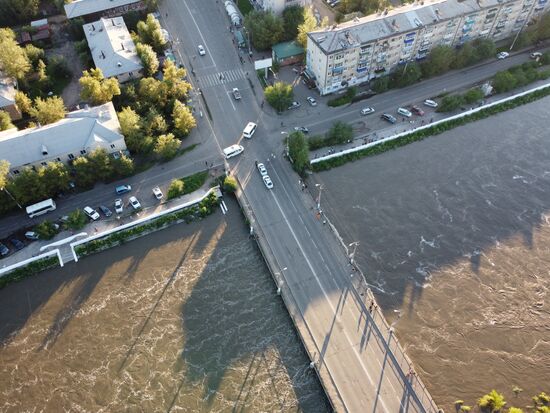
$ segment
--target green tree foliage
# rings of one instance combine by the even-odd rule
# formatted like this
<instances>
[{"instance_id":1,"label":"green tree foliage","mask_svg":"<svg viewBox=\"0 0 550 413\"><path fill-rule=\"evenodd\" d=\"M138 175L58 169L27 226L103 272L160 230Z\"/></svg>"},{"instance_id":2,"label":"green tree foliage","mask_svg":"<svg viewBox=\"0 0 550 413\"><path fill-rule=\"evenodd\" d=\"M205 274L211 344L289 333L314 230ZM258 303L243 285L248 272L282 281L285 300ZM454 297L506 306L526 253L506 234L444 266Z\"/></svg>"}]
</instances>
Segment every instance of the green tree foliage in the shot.
<instances>
[{"instance_id":1,"label":"green tree foliage","mask_svg":"<svg viewBox=\"0 0 550 413\"><path fill-rule=\"evenodd\" d=\"M22 112L27 114L31 114L30 113L32 109L32 102L30 98L23 92L19 91L17 91L15 96L15 100L16 104L20 110Z\"/></svg>"},{"instance_id":2,"label":"green tree foliage","mask_svg":"<svg viewBox=\"0 0 550 413\"><path fill-rule=\"evenodd\" d=\"M46 65L42 59L39 59L37 65L37 69L36 71L38 80L42 87L44 87L48 84L49 80L46 70Z\"/></svg>"},{"instance_id":3,"label":"green tree foliage","mask_svg":"<svg viewBox=\"0 0 550 413\"><path fill-rule=\"evenodd\" d=\"M410 62L405 65L402 70L400 69L391 74L391 81L394 87L398 87L399 88L408 86L418 82L422 75L421 67L415 62Z\"/></svg>"},{"instance_id":4,"label":"green tree foliage","mask_svg":"<svg viewBox=\"0 0 550 413\"><path fill-rule=\"evenodd\" d=\"M184 135L188 135L192 129L196 126L196 121L188 107L179 101L175 100L172 114L174 125L177 130Z\"/></svg>"},{"instance_id":5,"label":"green tree foliage","mask_svg":"<svg viewBox=\"0 0 550 413\"><path fill-rule=\"evenodd\" d=\"M31 68L31 63L24 49L17 44L15 34L10 28L0 28L0 71L4 72L7 75L19 79L23 79L30 70Z\"/></svg>"},{"instance_id":6,"label":"green tree foliage","mask_svg":"<svg viewBox=\"0 0 550 413\"><path fill-rule=\"evenodd\" d=\"M382 93L388 90L389 88L389 76L386 76L375 79L372 85L372 90L378 93Z\"/></svg>"},{"instance_id":7,"label":"green tree foliage","mask_svg":"<svg viewBox=\"0 0 550 413\"><path fill-rule=\"evenodd\" d=\"M264 11L252 11L244 18L245 25L250 32L251 40L255 48L259 50L264 50L268 49L273 45L281 41L284 36L284 24L282 18L270 12Z\"/></svg>"},{"instance_id":8,"label":"green tree foliage","mask_svg":"<svg viewBox=\"0 0 550 413\"><path fill-rule=\"evenodd\" d=\"M291 104L293 99L293 90L292 85L282 82L276 82L275 84L266 88L264 92L265 97L267 102L275 109L279 112L286 110Z\"/></svg>"},{"instance_id":9,"label":"green tree foliage","mask_svg":"<svg viewBox=\"0 0 550 413\"><path fill-rule=\"evenodd\" d=\"M336 121L327 133L327 138L331 145L341 144L345 143L353 138L353 131L352 126L341 121Z\"/></svg>"},{"instance_id":10,"label":"green tree foliage","mask_svg":"<svg viewBox=\"0 0 550 413\"><path fill-rule=\"evenodd\" d=\"M49 162L46 167L39 168L37 172L39 177L42 182L46 196L51 197L56 195L63 191L67 190L69 188L70 176L66 166L60 162Z\"/></svg>"},{"instance_id":11,"label":"green tree foliage","mask_svg":"<svg viewBox=\"0 0 550 413\"><path fill-rule=\"evenodd\" d=\"M165 107L168 101L168 94L165 86L163 82L153 78L148 77L140 79L138 89L138 93L139 97L149 104L157 107L161 109Z\"/></svg>"},{"instance_id":12,"label":"green tree foliage","mask_svg":"<svg viewBox=\"0 0 550 413\"><path fill-rule=\"evenodd\" d=\"M105 79L101 70L96 68L96 69L85 70L79 81L81 88L81 99L89 101L94 105L99 105L111 101L114 95L120 95L120 89L118 81L116 78Z\"/></svg>"},{"instance_id":13,"label":"green tree foliage","mask_svg":"<svg viewBox=\"0 0 550 413\"><path fill-rule=\"evenodd\" d=\"M141 146L143 142L143 138L144 134L141 125L141 118L134 110L129 107L124 107L121 112L118 113L119 122L121 127L121 131L125 138L128 149L133 152L141 152L143 148Z\"/></svg>"},{"instance_id":14,"label":"green tree foliage","mask_svg":"<svg viewBox=\"0 0 550 413\"><path fill-rule=\"evenodd\" d=\"M390 6L389 0L342 0L342 1L338 8L342 14L346 14L356 12L360 12L365 15L369 15L378 11L381 11Z\"/></svg>"},{"instance_id":15,"label":"green tree foliage","mask_svg":"<svg viewBox=\"0 0 550 413\"><path fill-rule=\"evenodd\" d=\"M168 193L167 194L168 199L172 199L177 197L183 194L185 186L183 181L179 179L174 179L171 183L168 189Z\"/></svg>"},{"instance_id":16,"label":"green tree foliage","mask_svg":"<svg viewBox=\"0 0 550 413\"><path fill-rule=\"evenodd\" d=\"M155 136L165 133L168 127L168 126L162 114L155 108L151 107L146 114L143 123L143 128L146 135L150 135Z\"/></svg>"},{"instance_id":17,"label":"green tree foliage","mask_svg":"<svg viewBox=\"0 0 550 413\"><path fill-rule=\"evenodd\" d=\"M2 131L16 127L11 123L11 119L10 116L6 111L2 110L0 110L0 131Z\"/></svg>"},{"instance_id":18,"label":"green tree foliage","mask_svg":"<svg viewBox=\"0 0 550 413\"><path fill-rule=\"evenodd\" d=\"M185 68L178 68L171 60L167 60L164 62L163 75L163 83L166 89L166 93L173 99L177 99L181 101L186 100L188 94L192 87L190 83L184 80L187 74Z\"/></svg>"},{"instance_id":19,"label":"green tree foliage","mask_svg":"<svg viewBox=\"0 0 550 413\"><path fill-rule=\"evenodd\" d=\"M493 78L492 85L497 93L502 93L511 90L515 87L517 82L516 79L512 73L508 71L501 71L496 74Z\"/></svg>"},{"instance_id":20,"label":"green tree foliage","mask_svg":"<svg viewBox=\"0 0 550 413\"><path fill-rule=\"evenodd\" d=\"M303 21L298 27L298 34L296 38L297 43L305 49L307 46L307 33L321 27L326 27L328 24L328 20L326 17L322 20L320 25L317 24L317 20L314 15L311 7L307 7L309 8L304 9L303 17Z\"/></svg>"},{"instance_id":21,"label":"green tree foliage","mask_svg":"<svg viewBox=\"0 0 550 413\"><path fill-rule=\"evenodd\" d=\"M28 22L38 14L39 0L0 0L0 25L7 26L13 25L16 22Z\"/></svg>"},{"instance_id":22,"label":"green tree foliage","mask_svg":"<svg viewBox=\"0 0 550 413\"><path fill-rule=\"evenodd\" d=\"M493 413L499 412L505 407L506 403L502 394L498 393L496 390L492 390L491 392L481 397L478 401L478 405L482 410L487 411Z\"/></svg>"},{"instance_id":23,"label":"green tree foliage","mask_svg":"<svg viewBox=\"0 0 550 413\"><path fill-rule=\"evenodd\" d=\"M88 218L85 214L81 209L77 209L72 212L68 215L68 219L65 222L65 228L75 230L81 229L89 222Z\"/></svg>"},{"instance_id":24,"label":"green tree foliage","mask_svg":"<svg viewBox=\"0 0 550 413\"><path fill-rule=\"evenodd\" d=\"M74 170L74 174L76 182L80 187L85 188L89 188L93 186L96 182L96 178L94 174L94 166L92 162L90 162L88 158L83 156L75 159L72 165Z\"/></svg>"},{"instance_id":25,"label":"green tree foliage","mask_svg":"<svg viewBox=\"0 0 550 413\"><path fill-rule=\"evenodd\" d=\"M121 155L119 159L113 159L111 162L113 169L114 175L121 177L126 177L132 175L134 172L134 165L132 159L125 155Z\"/></svg>"},{"instance_id":26,"label":"green tree foliage","mask_svg":"<svg viewBox=\"0 0 550 413\"><path fill-rule=\"evenodd\" d=\"M448 95L443 98L438 108L437 107L437 112L450 112L455 110L459 108L464 102L464 98L460 95Z\"/></svg>"},{"instance_id":27,"label":"green tree foliage","mask_svg":"<svg viewBox=\"0 0 550 413\"><path fill-rule=\"evenodd\" d=\"M94 177L100 180L105 181L113 175L113 167L111 163L111 158L109 154L105 149L101 148L97 148L87 156L92 166L94 173Z\"/></svg>"},{"instance_id":28,"label":"green tree foliage","mask_svg":"<svg viewBox=\"0 0 550 413\"><path fill-rule=\"evenodd\" d=\"M45 99L39 97L34 100L34 104L30 111L30 115L34 117L42 125L44 125L56 122L61 119L65 118L66 110L63 100L57 96L53 96Z\"/></svg>"},{"instance_id":29,"label":"green tree foliage","mask_svg":"<svg viewBox=\"0 0 550 413\"><path fill-rule=\"evenodd\" d=\"M4 160L0 159L0 190L1 190L6 187L8 180L8 176L10 168L10 163L6 160Z\"/></svg>"},{"instance_id":30,"label":"green tree foliage","mask_svg":"<svg viewBox=\"0 0 550 413\"><path fill-rule=\"evenodd\" d=\"M475 51L475 61L474 63L494 57L497 51L495 43L491 39L479 38L472 41L471 44Z\"/></svg>"},{"instance_id":31,"label":"green tree foliage","mask_svg":"<svg viewBox=\"0 0 550 413\"><path fill-rule=\"evenodd\" d=\"M288 137L289 156L292 160L293 169L301 175L305 174L305 171L309 164L309 151L307 141L303 133L299 132L292 132Z\"/></svg>"},{"instance_id":32,"label":"green tree foliage","mask_svg":"<svg viewBox=\"0 0 550 413\"><path fill-rule=\"evenodd\" d=\"M230 176L226 176L224 179L223 184L223 190L229 193L234 193L237 189L238 185L236 180L234 177Z\"/></svg>"},{"instance_id":33,"label":"green tree foliage","mask_svg":"<svg viewBox=\"0 0 550 413\"><path fill-rule=\"evenodd\" d=\"M440 45L433 48L430 53L429 57L426 62L422 63L422 73L427 77L435 76L443 73L449 70L451 64L455 55L453 48L449 46L444 45Z\"/></svg>"},{"instance_id":34,"label":"green tree foliage","mask_svg":"<svg viewBox=\"0 0 550 413\"><path fill-rule=\"evenodd\" d=\"M48 240L53 238L57 233L58 231L55 225L51 222L46 220L42 222L34 227L34 233L35 231L38 235L40 239L44 239Z\"/></svg>"},{"instance_id":35,"label":"green tree foliage","mask_svg":"<svg viewBox=\"0 0 550 413\"><path fill-rule=\"evenodd\" d=\"M508 413L523 413L523 410L519 408L514 407L510 407L507 412Z\"/></svg>"},{"instance_id":36,"label":"green tree foliage","mask_svg":"<svg viewBox=\"0 0 550 413\"><path fill-rule=\"evenodd\" d=\"M17 176L17 177L10 181L8 185L9 190L21 205L28 205L38 200L47 198L49 194L46 193L43 183L39 176L39 174L30 168L24 168Z\"/></svg>"},{"instance_id":37,"label":"green tree foliage","mask_svg":"<svg viewBox=\"0 0 550 413\"><path fill-rule=\"evenodd\" d=\"M483 93L480 88L473 88L469 90L463 95L464 101L465 103L470 104L480 101L483 97Z\"/></svg>"},{"instance_id":38,"label":"green tree foliage","mask_svg":"<svg viewBox=\"0 0 550 413\"><path fill-rule=\"evenodd\" d=\"M282 14L283 21L284 25L284 40L291 40L295 39L298 35L298 28L304 21L304 8L298 5L294 5L285 8Z\"/></svg>"},{"instance_id":39,"label":"green tree foliage","mask_svg":"<svg viewBox=\"0 0 550 413\"><path fill-rule=\"evenodd\" d=\"M136 43L136 51L142 62L145 72L149 76L154 75L158 70L159 66L159 62L156 53L150 45L142 43Z\"/></svg>"},{"instance_id":40,"label":"green tree foliage","mask_svg":"<svg viewBox=\"0 0 550 413\"><path fill-rule=\"evenodd\" d=\"M160 158L166 161L172 159L177 155L180 145L180 141L174 137L174 135L170 133L164 135L160 135L157 139L154 150L155 154Z\"/></svg>"},{"instance_id":41,"label":"green tree foliage","mask_svg":"<svg viewBox=\"0 0 550 413\"><path fill-rule=\"evenodd\" d=\"M31 44L27 44L24 48L25 54L26 54L34 69L36 70L38 62L42 59L43 60L45 55L44 50L35 46Z\"/></svg>"},{"instance_id":42,"label":"green tree foliage","mask_svg":"<svg viewBox=\"0 0 550 413\"><path fill-rule=\"evenodd\" d=\"M166 41L162 33L160 24L156 18L152 14L148 14L146 20L138 22L137 26L137 30L140 41L151 46L157 53L161 53L165 49L166 45Z\"/></svg>"}]
</instances>

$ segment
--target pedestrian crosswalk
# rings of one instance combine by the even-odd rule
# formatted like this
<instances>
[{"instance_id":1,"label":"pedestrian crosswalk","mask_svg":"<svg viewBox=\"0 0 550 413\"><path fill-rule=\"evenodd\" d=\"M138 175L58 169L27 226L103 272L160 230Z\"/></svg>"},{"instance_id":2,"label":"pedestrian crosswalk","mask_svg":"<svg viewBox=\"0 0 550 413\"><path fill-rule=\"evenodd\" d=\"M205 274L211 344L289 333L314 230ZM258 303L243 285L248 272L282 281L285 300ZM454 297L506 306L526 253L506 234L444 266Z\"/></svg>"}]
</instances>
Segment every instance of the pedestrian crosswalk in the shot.
<instances>
[{"instance_id":1,"label":"pedestrian crosswalk","mask_svg":"<svg viewBox=\"0 0 550 413\"><path fill-rule=\"evenodd\" d=\"M219 72L201 76L198 77L198 82L201 87L210 87L222 84L230 83L245 78L245 73L241 68L237 69Z\"/></svg>"}]
</instances>

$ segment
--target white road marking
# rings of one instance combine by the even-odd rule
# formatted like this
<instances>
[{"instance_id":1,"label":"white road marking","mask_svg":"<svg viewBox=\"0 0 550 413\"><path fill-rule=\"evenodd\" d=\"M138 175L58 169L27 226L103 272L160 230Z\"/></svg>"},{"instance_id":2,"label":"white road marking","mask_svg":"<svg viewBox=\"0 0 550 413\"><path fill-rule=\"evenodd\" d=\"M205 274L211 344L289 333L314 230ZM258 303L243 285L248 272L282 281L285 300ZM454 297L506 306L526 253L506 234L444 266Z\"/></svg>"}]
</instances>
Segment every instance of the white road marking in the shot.
<instances>
[{"instance_id":1,"label":"white road marking","mask_svg":"<svg viewBox=\"0 0 550 413\"><path fill-rule=\"evenodd\" d=\"M193 15L189 7L185 1L183 3L187 10L202 40L202 44L207 51L208 51L207 56L212 62L213 65L216 66L205 40L205 39Z\"/></svg>"}]
</instances>

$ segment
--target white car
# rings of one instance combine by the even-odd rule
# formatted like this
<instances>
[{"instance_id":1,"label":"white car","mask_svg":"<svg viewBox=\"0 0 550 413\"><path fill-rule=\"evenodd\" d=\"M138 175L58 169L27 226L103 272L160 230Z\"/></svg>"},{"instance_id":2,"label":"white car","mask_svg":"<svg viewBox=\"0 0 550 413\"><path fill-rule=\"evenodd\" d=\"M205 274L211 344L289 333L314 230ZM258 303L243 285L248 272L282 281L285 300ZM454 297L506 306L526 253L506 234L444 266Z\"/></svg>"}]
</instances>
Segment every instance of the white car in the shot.
<instances>
[{"instance_id":1,"label":"white car","mask_svg":"<svg viewBox=\"0 0 550 413\"><path fill-rule=\"evenodd\" d=\"M262 163L258 163L257 166L257 168L261 175L263 177L268 175L267 170L264 164Z\"/></svg>"},{"instance_id":2,"label":"white car","mask_svg":"<svg viewBox=\"0 0 550 413\"><path fill-rule=\"evenodd\" d=\"M207 53L206 52L203 46L199 44L198 47L198 49L199 55L203 56Z\"/></svg>"},{"instance_id":3,"label":"white car","mask_svg":"<svg viewBox=\"0 0 550 413\"><path fill-rule=\"evenodd\" d=\"M317 104L316 100L312 97L307 97L306 99L308 103L312 106L317 106Z\"/></svg>"},{"instance_id":4,"label":"white car","mask_svg":"<svg viewBox=\"0 0 550 413\"><path fill-rule=\"evenodd\" d=\"M158 186L153 188L153 193L155 197L157 200L161 200L163 198L163 194L160 188Z\"/></svg>"},{"instance_id":5,"label":"white car","mask_svg":"<svg viewBox=\"0 0 550 413\"><path fill-rule=\"evenodd\" d=\"M92 208L88 206L85 206L83 210L86 215L94 221L99 219L100 217L99 213Z\"/></svg>"},{"instance_id":6,"label":"white car","mask_svg":"<svg viewBox=\"0 0 550 413\"><path fill-rule=\"evenodd\" d=\"M367 115L371 114L375 112L375 109L371 107L365 107L367 108L363 108L360 113L364 116Z\"/></svg>"},{"instance_id":7,"label":"white car","mask_svg":"<svg viewBox=\"0 0 550 413\"><path fill-rule=\"evenodd\" d=\"M263 181L266 187L266 188L271 189L273 188L273 183L268 175L264 175L266 176L263 176Z\"/></svg>"},{"instance_id":8,"label":"white car","mask_svg":"<svg viewBox=\"0 0 550 413\"><path fill-rule=\"evenodd\" d=\"M505 58L509 57L509 53L507 52L501 52L497 54L497 59L505 59Z\"/></svg>"},{"instance_id":9,"label":"white car","mask_svg":"<svg viewBox=\"0 0 550 413\"><path fill-rule=\"evenodd\" d=\"M429 107L436 108L438 107L438 103L432 100L428 99L426 99L423 103L424 105Z\"/></svg>"},{"instance_id":10,"label":"white car","mask_svg":"<svg viewBox=\"0 0 550 413\"><path fill-rule=\"evenodd\" d=\"M543 54L540 52L534 52L530 54L530 58L532 59L536 59L541 58Z\"/></svg>"},{"instance_id":11,"label":"white car","mask_svg":"<svg viewBox=\"0 0 550 413\"><path fill-rule=\"evenodd\" d=\"M119 214L123 212L123 204L122 199L116 199L114 204L115 210L116 213Z\"/></svg>"},{"instance_id":12,"label":"white car","mask_svg":"<svg viewBox=\"0 0 550 413\"><path fill-rule=\"evenodd\" d=\"M141 204L140 203L135 196L133 196L129 198L129 202L133 209L136 210L140 209L141 208Z\"/></svg>"},{"instance_id":13,"label":"white car","mask_svg":"<svg viewBox=\"0 0 550 413\"><path fill-rule=\"evenodd\" d=\"M397 109L397 113L400 115L407 117L411 117L412 115L412 113L408 110L404 108L400 107Z\"/></svg>"}]
</instances>

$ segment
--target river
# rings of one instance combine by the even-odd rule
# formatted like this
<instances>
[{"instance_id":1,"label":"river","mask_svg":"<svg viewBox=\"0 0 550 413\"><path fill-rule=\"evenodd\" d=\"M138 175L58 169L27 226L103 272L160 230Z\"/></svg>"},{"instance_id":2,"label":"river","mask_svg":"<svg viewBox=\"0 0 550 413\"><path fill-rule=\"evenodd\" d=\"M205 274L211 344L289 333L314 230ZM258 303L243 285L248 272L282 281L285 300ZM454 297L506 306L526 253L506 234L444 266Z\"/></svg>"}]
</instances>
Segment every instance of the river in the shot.
<instances>
[{"instance_id":1,"label":"river","mask_svg":"<svg viewBox=\"0 0 550 413\"><path fill-rule=\"evenodd\" d=\"M258 412L262 411L321 412L330 410L315 373L308 368L309 361L259 252L250 239L235 201L227 200L230 211L227 216L217 213L198 223L177 225L58 269L52 270L0 289L0 412L40 411L119 412Z\"/></svg>"},{"instance_id":2,"label":"river","mask_svg":"<svg viewBox=\"0 0 550 413\"><path fill-rule=\"evenodd\" d=\"M523 407L530 404L530 398L542 391L550 392L550 273L550 136L549 97L539 101L378 156L363 159L315 176L316 181L323 184L322 207L347 242L360 241L356 257L390 322L402 314L396 325L397 334L435 400L447 411L454 411L453 401L461 399L471 406L481 396L494 388L504 393L509 406ZM516 385L524 390L516 399L511 389Z\"/></svg>"}]
</instances>

